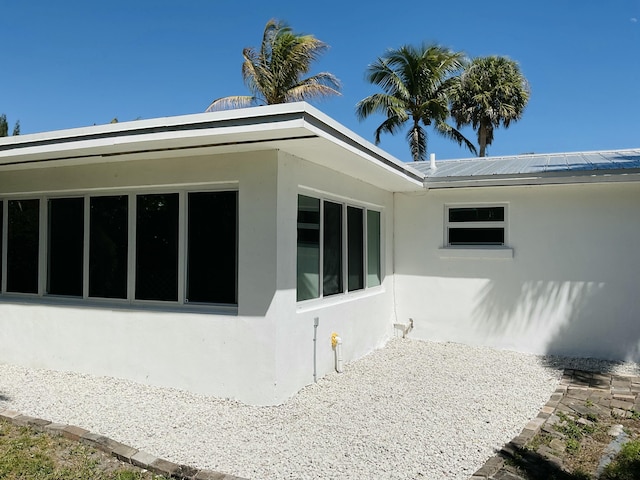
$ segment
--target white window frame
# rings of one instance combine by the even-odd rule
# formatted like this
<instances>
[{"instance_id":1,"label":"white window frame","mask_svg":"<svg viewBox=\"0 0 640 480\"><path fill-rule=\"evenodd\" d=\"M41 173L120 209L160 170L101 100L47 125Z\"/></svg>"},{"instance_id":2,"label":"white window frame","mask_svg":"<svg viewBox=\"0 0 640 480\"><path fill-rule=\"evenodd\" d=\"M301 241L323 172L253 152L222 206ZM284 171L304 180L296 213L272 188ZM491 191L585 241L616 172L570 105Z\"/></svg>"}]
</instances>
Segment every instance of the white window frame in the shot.
<instances>
[{"instance_id":1,"label":"white window frame","mask_svg":"<svg viewBox=\"0 0 640 480\"><path fill-rule=\"evenodd\" d=\"M475 203L445 204L443 213L444 217L443 240L443 247L439 248L439 258L465 258L504 259L513 258L513 250L509 245L509 204L504 202L496 202L494 203ZM450 228L467 228L471 229L478 228L502 228L504 233L504 239L503 244L499 245L495 244L464 244L452 245L449 240L449 232ZM504 221L458 222L453 222L449 221L449 214L451 210L466 208L493 208L500 207L504 209Z\"/></svg>"},{"instance_id":2,"label":"white window frame","mask_svg":"<svg viewBox=\"0 0 640 480\"><path fill-rule=\"evenodd\" d=\"M318 199L320 203L320 211L319 274L319 297L296 301L300 305L306 305L323 300L336 299L343 299L352 296L381 289L384 277L384 211L383 207L365 202L360 202L311 189L302 189L297 192L296 201L300 195ZM342 233L341 242L343 255L342 260L342 290L337 293L325 296L323 292L324 262L324 206L326 201L340 205L342 210ZM363 216L363 288L348 291L348 248L347 231L348 227L347 218L347 212L348 206L362 210ZM380 280L380 285L368 286L368 243L367 232L368 222L367 211L377 211L380 216L379 244Z\"/></svg>"},{"instance_id":3,"label":"white window frame","mask_svg":"<svg viewBox=\"0 0 640 480\"><path fill-rule=\"evenodd\" d=\"M2 257L2 282L0 282L0 298L20 297L36 299L44 299L48 302L56 302L129 307L131 306L169 308L173 306L180 309L201 310L232 314L237 313L237 298L235 304L193 303L186 302L187 234L187 201L189 192L239 192L238 183L231 182L213 186L207 185L182 186L177 188L165 187L87 191L75 191L63 194L56 192L30 195L26 194L2 196L3 221L0 253ZM135 298L136 240L137 195L162 194L178 194L179 199L178 238L178 301L139 300ZM89 296L90 220L90 198L106 196L126 196L128 200L128 245L127 274L127 299L94 297ZM84 198L84 232L83 285L81 296L65 296L48 294L46 290L48 270L48 201L56 198ZM39 246L38 293L7 292L7 269L8 203L13 200L32 200L39 200ZM236 263L235 281L236 297L238 293L238 266ZM238 260L238 247L239 239L236 234L236 257ZM236 215L238 215L239 200L236 204Z\"/></svg>"}]
</instances>

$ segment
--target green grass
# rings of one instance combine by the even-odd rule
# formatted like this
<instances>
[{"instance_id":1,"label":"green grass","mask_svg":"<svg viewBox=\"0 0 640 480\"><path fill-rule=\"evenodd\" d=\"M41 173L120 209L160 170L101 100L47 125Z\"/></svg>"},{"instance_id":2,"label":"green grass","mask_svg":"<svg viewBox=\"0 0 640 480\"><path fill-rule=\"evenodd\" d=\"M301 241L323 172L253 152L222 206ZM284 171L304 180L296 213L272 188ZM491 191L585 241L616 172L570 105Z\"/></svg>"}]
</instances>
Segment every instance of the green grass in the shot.
<instances>
[{"instance_id":1,"label":"green grass","mask_svg":"<svg viewBox=\"0 0 640 480\"><path fill-rule=\"evenodd\" d=\"M0 480L88 480L162 480L164 477L124 464L100 451L76 442L73 442L62 437L52 436L27 427L18 427L0 419Z\"/></svg>"},{"instance_id":2,"label":"green grass","mask_svg":"<svg viewBox=\"0 0 640 480\"><path fill-rule=\"evenodd\" d=\"M603 480L635 480L640 479L640 440L631 441L622 446L620 453L616 457L605 469L601 478Z\"/></svg>"}]
</instances>

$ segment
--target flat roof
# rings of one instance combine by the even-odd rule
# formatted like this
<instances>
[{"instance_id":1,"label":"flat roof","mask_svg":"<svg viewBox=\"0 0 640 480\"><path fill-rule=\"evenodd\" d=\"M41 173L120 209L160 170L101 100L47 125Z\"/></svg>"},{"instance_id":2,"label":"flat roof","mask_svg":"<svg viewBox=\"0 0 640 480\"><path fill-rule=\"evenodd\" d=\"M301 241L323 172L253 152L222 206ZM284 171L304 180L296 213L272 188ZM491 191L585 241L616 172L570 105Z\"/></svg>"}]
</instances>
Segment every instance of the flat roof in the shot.
<instances>
[{"instance_id":1,"label":"flat roof","mask_svg":"<svg viewBox=\"0 0 640 480\"><path fill-rule=\"evenodd\" d=\"M100 163L140 158L160 158L274 149L281 150L309 161L341 172L390 191L409 191L422 188L423 175L410 165L399 160L364 139L305 102L283 104L135 121L0 138L0 171L7 170Z\"/></svg>"}]
</instances>

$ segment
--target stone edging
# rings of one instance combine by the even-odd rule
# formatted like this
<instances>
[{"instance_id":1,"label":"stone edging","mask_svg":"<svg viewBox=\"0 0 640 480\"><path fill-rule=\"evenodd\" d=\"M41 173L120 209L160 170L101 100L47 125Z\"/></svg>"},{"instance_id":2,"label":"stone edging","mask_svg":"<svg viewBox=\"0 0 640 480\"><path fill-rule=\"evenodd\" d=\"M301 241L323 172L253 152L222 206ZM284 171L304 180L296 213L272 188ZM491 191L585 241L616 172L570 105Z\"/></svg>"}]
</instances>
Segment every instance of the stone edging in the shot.
<instances>
[{"instance_id":1,"label":"stone edging","mask_svg":"<svg viewBox=\"0 0 640 480\"><path fill-rule=\"evenodd\" d=\"M469 480L488 480L497 479L505 464L505 458L510 458L523 449L535 436L542 429L549 428L548 424L553 423L555 411L572 413L581 412L579 402L588 399L592 399L610 409L617 415L623 417L629 417L633 411L640 412L640 377L610 374L606 374L569 369L565 369L558 386L548 401L541 409L537 416L526 425L519 435L508 443L471 476ZM551 454L546 454L547 460L561 468L562 460ZM507 474L506 478L514 479L519 477Z\"/></svg>"},{"instance_id":2,"label":"stone edging","mask_svg":"<svg viewBox=\"0 0 640 480\"><path fill-rule=\"evenodd\" d=\"M124 462L170 478L182 480L247 480L240 477L208 470L201 470L184 465L180 465L157 457L106 437L89 431L77 426L55 423L42 419L25 415L9 409L1 409L0 418L18 426L28 426L45 433L56 436L62 436L73 441L77 441L102 451Z\"/></svg>"}]
</instances>

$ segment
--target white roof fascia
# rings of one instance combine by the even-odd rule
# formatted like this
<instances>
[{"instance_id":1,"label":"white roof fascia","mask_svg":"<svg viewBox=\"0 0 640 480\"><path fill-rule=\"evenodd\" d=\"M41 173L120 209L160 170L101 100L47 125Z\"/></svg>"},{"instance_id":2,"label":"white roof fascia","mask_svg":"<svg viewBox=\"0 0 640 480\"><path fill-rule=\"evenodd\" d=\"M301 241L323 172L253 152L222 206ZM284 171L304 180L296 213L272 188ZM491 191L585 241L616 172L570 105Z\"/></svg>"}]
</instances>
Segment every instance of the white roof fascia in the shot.
<instances>
[{"instance_id":1,"label":"white roof fascia","mask_svg":"<svg viewBox=\"0 0 640 480\"><path fill-rule=\"evenodd\" d=\"M185 152L215 151L221 147L232 148L239 144L248 145L266 142L285 150L290 145L292 150L305 153L304 158L367 181L372 180L377 186L394 190L418 190L423 188L424 175L366 141L305 102L293 103L173 117L169 117L10 137L0 140L0 169L38 168L47 165L76 165L86 163L117 161L133 158L138 154L158 156L164 152L183 151L182 155L194 154ZM304 138L317 138L347 153L349 157L322 158L311 149L307 153L304 148ZM293 145L289 140L301 140L303 147Z\"/></svg>"}]
</instances>

